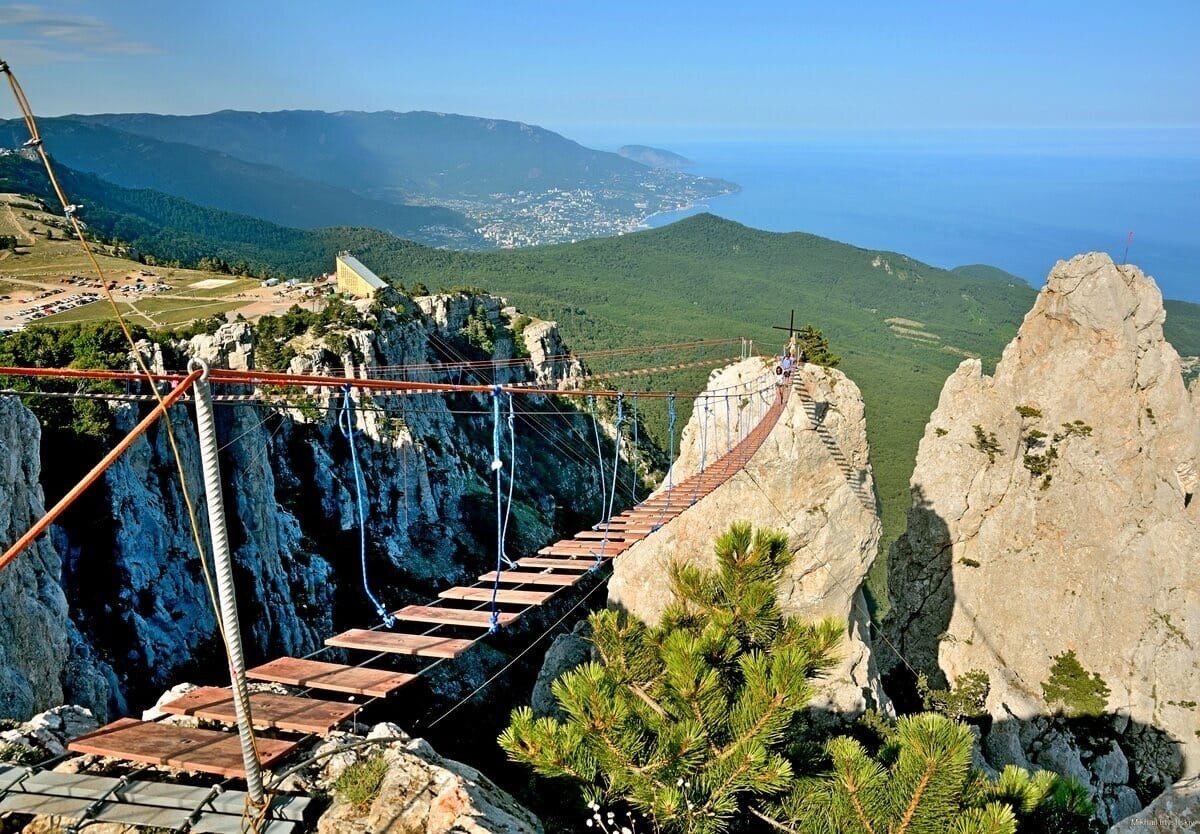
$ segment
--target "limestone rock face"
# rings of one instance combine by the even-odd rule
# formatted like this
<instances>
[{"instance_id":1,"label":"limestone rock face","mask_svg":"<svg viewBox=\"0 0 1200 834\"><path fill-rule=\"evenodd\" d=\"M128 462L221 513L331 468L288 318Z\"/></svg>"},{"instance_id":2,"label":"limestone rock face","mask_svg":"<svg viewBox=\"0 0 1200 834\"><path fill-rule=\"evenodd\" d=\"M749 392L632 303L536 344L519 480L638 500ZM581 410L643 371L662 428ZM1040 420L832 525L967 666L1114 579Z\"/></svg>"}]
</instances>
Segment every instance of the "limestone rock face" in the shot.
<instances>
[{"instance_id":1,"label":"limestone rock face","mask_svg":"<svg viewBox=\"0 0 1200 834\"><path fill-rule=\"evenodd\" d=\"M537 716L551 715L560 716L560 709L552 691L553 682L569 671L591 660L591 644L585 635L587 624L586 620L580 622L572 632L561 634L555 637L546 653L532 691L530 706Z\"/></svg>"},{"instance_id":2,"label":"limestone rock face","mask_svg":"<svg viewBox=\"0 0 1200 834\"><path fill-rule=\"evenodd\" d=\"M68 615L68 602L62 586L62 563L50 533L42 535L0 573L0 718L26 719L38 711L60 704L67 697L103 711L109 698L108 679ZM38 455L41 433L36 417L14 397L0 397L0 541L6 548L45 513Z\"/></svg>"},{"instance_id":3,"label":"limestone rock face","mask_svg":"<svg viewBox=\"0 0 1200 834\"><path fill-rule=\"evenodd\" d=\"M65 700L86 705L102 720L150 702L158 691L178 680L180 667L221 669L221 650L166 432L160 423L139 438L86 496L93 510L70 516L0 575L0 716L22 719ZM308 654L339 627L370 625L376 617L362 586L354 471L347 437L337 423L345 404L340 389L290 393L285 400L218 404L215 410L226 509L248 661L255 663L273 654ZM491 528L477 521L490 495L490 420L469 413L485 411L486 395L465 407L439 395L399 396L353 393L356 453L365 489L368 573L374 593L390 606L427 598L446 586L479 575L494 559L494 541L476 539ZM276 346L270 359L300 373L385 376L389 368L444 362L473 310L483 310L494 327L493 354L497 360L514 356L514 338L499 313L500 299L456 295L425 298L429 318L412 303L374 311L369 303L357 304L360 320L302 333ZM593 470L532 433L517 431L520 483L509 540L513 548L530 553L550 540L555 501L574 504L590 517L598 517L600 498L591 490ZM35 417L12 398L0 398L0 544L11 542L43 513L39 474L39 429ZM158 346L147 344L152 368L177 367L193 355L216 367L263 368L267 354L248 322L232 322L168 348L169 361ZM171 417L204 542L208 539L197 441L190 406L176 406ZM567 353L553 323L546 322L541 337L550 350L544 367L506 366L501 381L553 377L554 356ZM467 675L470 659L436 684L440 693L473 688L487 672L480 663ZM128 430L145 411L138 403L122 402L109 406L118 432ZM446 371L420 370L421 379L447 382ZM54 465L55 449L43 449L41 458Z\"/></svg>"},{"instance_id":4,"label":"limestone rock face","mask_svg":"<svg viewBox=\"0 0 1200 834\"><path fill-rule=\"evenodd\" d=\"M62 563L45 535L0 573L0 717L25 718L39 707L61 702L62 690L60 674L68 652L66 621L67 603L59 583ZM14 398L4 397L0 399L0 541L11 543L44 513L39 477L41 468L37 456L27 452L38 447L41 433L35 417Z\"/></svg>"},{"instance_id":5,"label":"limestone rock face","mask_svg":"<svg viewBox=\"0 0 1200 834\"><path fill-rule=\"evenodd\" d=\"M534 815L478 771L464 764L440 757L425 740L408 738L396 725L382 724L372 729L367 738L396 738L396 743L378 747L388 766L374 799L366 806L355 807L334 791L332 805L318 818L317 834L542 834L544 828ZM332 759L320 779L328 786L353 763L374 754L367 748L359 754L340 754Z\"/></svg>"},{"instance_id":6,"label":"limestone rock face","mask_svg":"<svg viewBox=\"0 0 1200 834\"><path fill-rule=\"evenodd\" d=\"M889 632L907 661L937 683L953 682L969 670L982 669L991 676L988 709L996 723L985 747L994 763L1014 761L1071 770L1082 761L1085 778L1113 820L1129 810L1125 784L1146 795L1200 766L1200 717L1194 700L1200 673L1200 501L1193 501L1200 457L1200 417L1181 377L1179 357L1163 337L1164 308L1157 286L1133 266L1117 266L1104 254L1088 254L1057 264L992 376L985 376L977 359L965 361L947 381L918 450L907 530L891 552ZM1055 658L1068 651L1110 688L1107 705L1127 769L1115 761L1093 761L1094 749L1062 722L1044 718L1055 711L1042 694Z\"/></svg>"},{"instance_id":7,"label":"limestone rock face","mask_svg":"<svg viewBox=\"0 0 1200 834\"><path fill-rule=\"evenodd\" d=\"M578 360L571 357L560 335L556 323L549 321L534 321L525 327L521 334L522 341L528 353L535 372L535 379L539 386L556 387L564 385L582 374L582 368Z\"/></svg>"},{"instance_id":8,"label":"limestone rock face","mask_svg":"<svg viewBox=\"0 0 1200 834\"><path fill-rule=\"evenodd\" d=\"M796 385L774 429L744 470L616 559L608 601L651 623L658 620L670 599L667 567L678 559L714 568L713 540L737 520L787 533L794 559L780 594L784 611L806 619L833 618L847 627L841 662L814 704L850 716L872 707L891 709L874 672L866 606L859 586L876 553L881 527L875 508L862 401L858 388L841 372L807 364L796 371ZM754 357L713 373L682 435L680 454L671 474L676 481L710 463L752 428L776 394L773 368ZM685 506L693 498L678 493Z\"/></svg>"}]
</instances>

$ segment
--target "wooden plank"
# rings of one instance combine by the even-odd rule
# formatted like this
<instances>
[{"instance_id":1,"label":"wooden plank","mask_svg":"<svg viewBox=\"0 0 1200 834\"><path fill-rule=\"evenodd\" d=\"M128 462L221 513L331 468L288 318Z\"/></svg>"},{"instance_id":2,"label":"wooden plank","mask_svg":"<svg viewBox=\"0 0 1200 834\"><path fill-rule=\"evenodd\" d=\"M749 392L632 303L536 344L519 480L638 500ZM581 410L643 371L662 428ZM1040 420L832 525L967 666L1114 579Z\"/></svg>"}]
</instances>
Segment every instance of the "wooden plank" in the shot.
<instances>
[{"instance_id":1,"label":"wooden plank","mask_svg":"<svg viewBox=\"0 0 1200 834\"><path fill-rule=\"evenodd\" d=\"M538 551L538 556L555 557L575 557L589 559L595 564L597 560L597 554L585 551L562 548L549 547ZM600 563L607 562L624 551L615 549L610 547L605 549L604 553L599 555L599 559Z\"/></svg>"},{"instance_id":2,"label":"wooden plank","mask_svg":"<svg viewBox=\"0 0 1200 834\"><path fill-rule=\"evenodd\" d=\"M494 583L498 580L503 583L526 584L560 587L566 587L574 584L581 578L581 574L556 574L527 571L500 571L498 575L495 571L479 576L479 581L483 582Z\"/></svg>"},{"instance_id":3,"label":"wooden plank","mask_svg":"<svg viewBox=\"0 0 1200 834\"><path fill-rule=\"evenodd\" d=\"M612 528L608 531L581 531L573 536L573 540L592 541L618 541L635 542L641 540L645 535L627 531L618 531Z\"/></svg>"},{"instance_id":4,"label":"wooden plank","mask_svg":"<svg viewBox=\"0 0 1200 834\"><path fill-rule=\"evenodd\" d=\"M551 568L568 571L586 572L591 570L595 564L595 559L573 559L567 558L561 559L533 557L525 557L517 560L518 566L534 568Z\"/></svg>"},{"instance_id":5,"label":"wooden plank","mask_svg":"<svg viewBox=\"0 0 1200 834\"><path fill-rule=\"evenodd\" d=\"M246 793L228 789L213 797L210 788L176 783L130 780L123 783L118 778L82 773L60 773L52 771L39 771L30 776L18 789L25 792L90 800L105 798L130 804L155 806L193 811L203 803L203 810L217 814L229 814L240 820L245 805ZM302 821L311 799L303 796L285 794L274 796L268 815L272 818Z\"/></svg>"},{"instance_id":6,"label":"wooden plank","mask_svg":"<svg viewBox=\"0 0 1200 834\"><path fill-rule=\"evenodd\" d=\"M538 555L547 556L573 556L597 558L612 557L626 550L632 543L610 541L602 546L599 542L593 543L579 542L575 543L567 542L560 542L543 548L538 551Z\"/></svg>"},{"instance_id":7,"label":"wooden plank","mask_svg":"<svg viewBox=\"0 0 1200 834\"><path fill-rule=\"evenodd\" d=\"M409 681L415 679L416 675L386 670L345 665L292 657L282 657L249 670L248 675L251 679L372 697L387 697Z\"/></svg>"},{"instance_id":8,"label":"wooden plank","mask_svg":"<svg viewBox=\"0 0 1200 834\"><path fill-rule=\"evenodd\" d=\"M499 589L496 593L496 601L502 603L526 605L539 605L554 595L555 591L536 591ZM480 587L454 587L442 591L438 593L439 598L489 602L493 599L493 589Z\"/></svg>"},{"instance_id":9,"label":"wooden plank","mask_svg":"<svg viewBox=\"0 0 1200 834\"><path fill-rule=\"evenodd\" d=\"M254 727L286 730L319 734L326 733L352 717L361 707L356 705L267 692L254 692L250 694L251 715ZM233 724L237 721L232 690L218 687L199 687L160 707L164 712Z\"/></svg>"},{"instance_id":10,"label":"wooden plank","mask_svg":"<svg viewBox=\"0 0 1200 834\"><path fill-rule=\"evenodd\" d=\"M470 647L474 641L434 635L422 635L361 629L353 629L329 638L324 643L329 646L413 656L445 658L454 658Z\"/></svg>"},{"instance_id":11,"label":"wooden plank","mask_svg":"<svg viewBox=\"0 0 1200 834\"><path fill-rule=\"evenodd\" d=\"M178 770L209 773L229 778L245 778L239 740L236 734L127 719L120 719L94 732L71 741L68 747L73 752L97 755L146 764L165 766ZM297 742L260 737L256 741L263 767L268 767L294 750Z\"/></svg>"},{"instance_id":12,"label":"wooden plank","mask_svg":"<svg viewBox=\"0 0 1200 834\"><path fill-rule=\"evenodd\" d=\"M472 627L491 628L491 612L487 610L469 610L430 606L409 605L393 614L398 620L417 622ZM518 618L518 613L498 612L498 625L507 626Z\"/></svg>"}]
</instances>

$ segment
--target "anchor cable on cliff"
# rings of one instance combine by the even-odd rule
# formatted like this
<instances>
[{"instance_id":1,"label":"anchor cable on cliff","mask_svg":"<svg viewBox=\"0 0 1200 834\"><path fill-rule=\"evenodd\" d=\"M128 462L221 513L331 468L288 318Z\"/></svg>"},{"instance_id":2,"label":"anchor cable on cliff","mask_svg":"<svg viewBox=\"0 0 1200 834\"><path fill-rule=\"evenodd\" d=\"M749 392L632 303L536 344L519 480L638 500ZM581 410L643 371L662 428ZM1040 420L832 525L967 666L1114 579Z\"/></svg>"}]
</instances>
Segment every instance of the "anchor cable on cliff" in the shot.
<instances>
[{"instance_id":1,"label":"anchor cable on cliff","mask_svg":"<svg viewBox=\"0 0 1200 834\"><path fill-rule=\"evenodd\" d=\"M360 557L363 586L365 593L385 627L390 628L394 627L395 619L372 591L368 577L366 535L366 517L364 504L362 475L357 454L355 435L356 430L352 389L347 384L343 390L343 402L339 417L339 430L347 438L351 456L351 464L354 482L360 545Z\"/></svg>"}]
</instances>

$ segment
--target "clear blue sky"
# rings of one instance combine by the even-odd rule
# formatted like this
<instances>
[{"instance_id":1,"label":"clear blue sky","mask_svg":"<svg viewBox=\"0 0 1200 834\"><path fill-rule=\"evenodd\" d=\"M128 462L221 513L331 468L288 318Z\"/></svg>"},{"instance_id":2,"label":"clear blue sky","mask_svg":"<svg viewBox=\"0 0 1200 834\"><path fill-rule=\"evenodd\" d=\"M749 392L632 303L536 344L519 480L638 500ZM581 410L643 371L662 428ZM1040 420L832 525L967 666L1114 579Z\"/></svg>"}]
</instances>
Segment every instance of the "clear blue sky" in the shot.
<instances>
[{"instance_id":1,"label":"clear blue sky","mask_svg":"<svg viewBox=\"0 0 1200 834\"><path fill-rule=\"evenodd\" d=\"M727 138L793 134L804 130L1018 126L1200 126L1200 2L1193 0L1126 1L886 2L587 2L580 0L548 2L380 2L209 0L198 2L53 0L0 6L0 55L12 63L40 113L123 111L192 113L223 109L425 109L519 119L597 142L658 136ZM13 115L12 105L1 98L0 115Z\"/></svg>"}]
</instances>

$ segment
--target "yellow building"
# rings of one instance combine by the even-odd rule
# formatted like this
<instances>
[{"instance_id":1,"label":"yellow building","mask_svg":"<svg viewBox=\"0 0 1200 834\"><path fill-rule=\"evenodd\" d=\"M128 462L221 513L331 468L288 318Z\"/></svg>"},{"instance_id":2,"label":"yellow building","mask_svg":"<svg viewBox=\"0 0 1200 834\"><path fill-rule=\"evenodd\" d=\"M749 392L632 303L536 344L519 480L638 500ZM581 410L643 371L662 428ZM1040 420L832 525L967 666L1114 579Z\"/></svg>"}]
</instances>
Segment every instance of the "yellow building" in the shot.
<instances>
[{"instance_id":1,"label":"yellow building","mask_svg":"<svg viewBox=\"0 0 1200 834\"><path fill-rule=\"evenodd\" d=\"M347 252L343 252L336 257L336 286L339 291L364 299L373 299L383 291L390 289L389 285L358 260Z\"/></svg>"}]
</instances>

